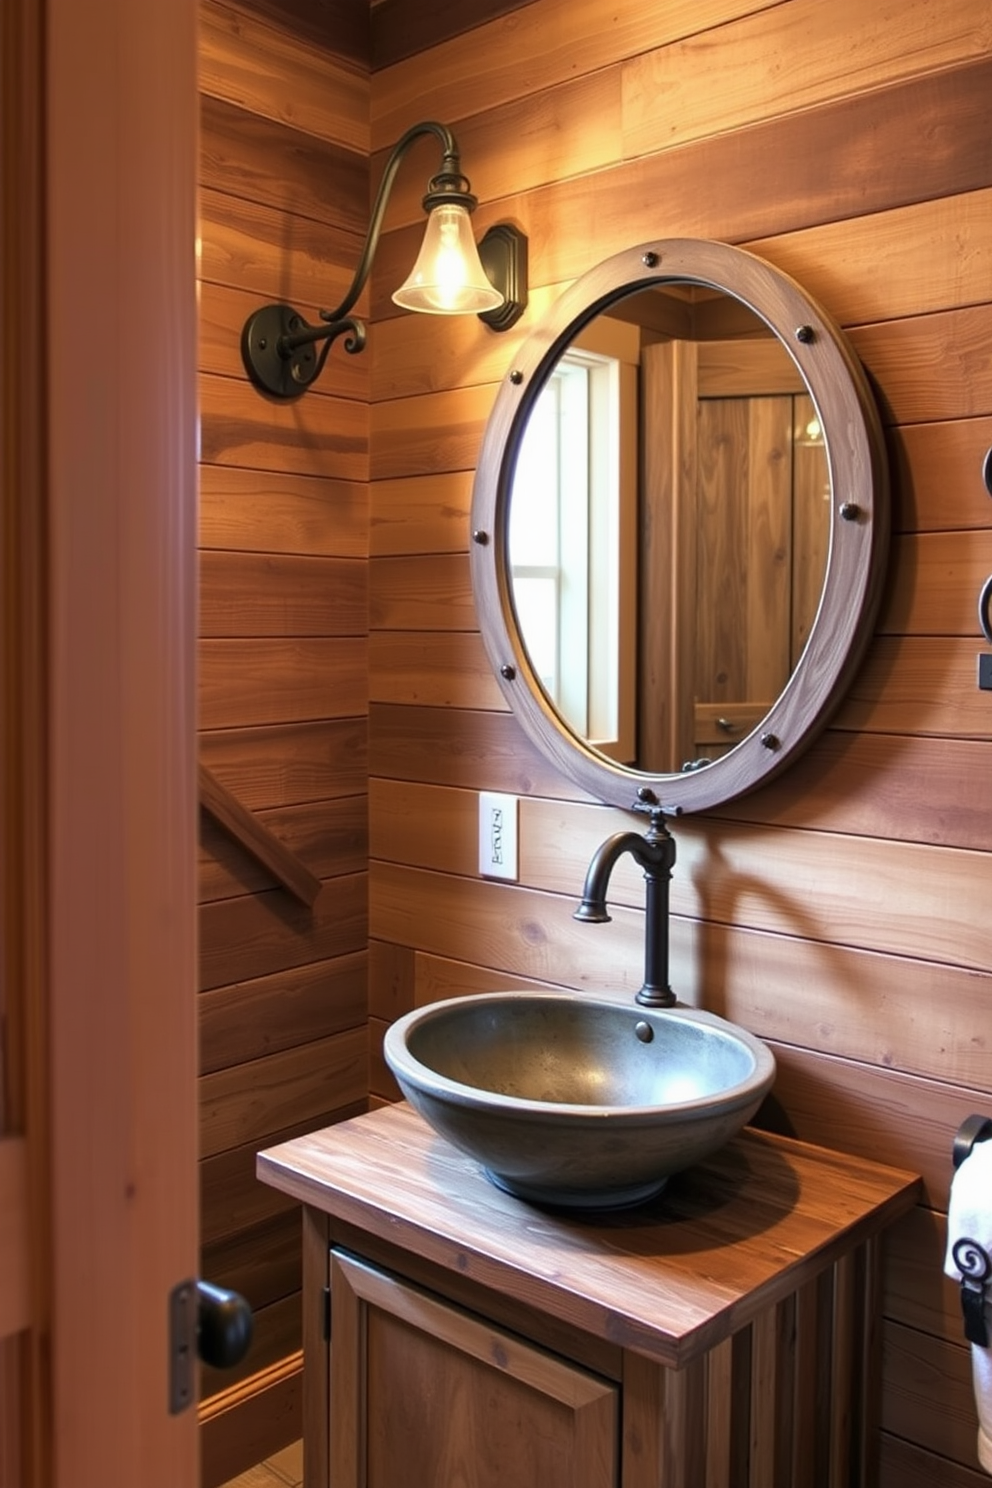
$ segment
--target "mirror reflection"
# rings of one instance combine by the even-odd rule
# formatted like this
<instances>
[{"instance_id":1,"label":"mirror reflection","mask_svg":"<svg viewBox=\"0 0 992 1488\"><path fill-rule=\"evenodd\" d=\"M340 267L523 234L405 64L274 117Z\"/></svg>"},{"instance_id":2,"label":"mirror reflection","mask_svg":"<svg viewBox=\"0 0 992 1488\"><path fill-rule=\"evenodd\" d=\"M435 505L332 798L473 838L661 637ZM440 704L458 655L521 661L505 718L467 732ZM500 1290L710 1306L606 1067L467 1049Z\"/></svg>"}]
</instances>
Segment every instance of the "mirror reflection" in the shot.
<instances>
[{"instance_id":1,"label":"mirror reflection","mask_svg":"<svg viewBox=\"0 0 992 1488\"><path fill-rule=\"evenodd\" d=\"M737 299L700 283L666 282L615 301L568 343L534 401L518 447L508 506L506 535L510 588L519 633L546 695L569 728L611 761L656 775L697 768L730 751L759 724L782 692L803 651L820 602L830 543L831 481L820 416L794 359L761 317Z\"/></svg>"}]
</instances>

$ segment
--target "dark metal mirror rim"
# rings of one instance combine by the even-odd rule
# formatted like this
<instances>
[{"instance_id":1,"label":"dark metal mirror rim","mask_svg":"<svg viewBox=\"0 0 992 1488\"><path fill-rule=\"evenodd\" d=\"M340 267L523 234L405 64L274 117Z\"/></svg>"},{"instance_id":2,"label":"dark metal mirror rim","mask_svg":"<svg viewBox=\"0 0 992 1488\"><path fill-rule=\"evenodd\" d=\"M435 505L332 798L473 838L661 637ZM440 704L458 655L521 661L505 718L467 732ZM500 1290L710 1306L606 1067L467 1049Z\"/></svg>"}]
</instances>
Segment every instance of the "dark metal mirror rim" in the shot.
<instances>
[{"instance_id":1,"label":"dark metal mirror rim","mask_svg":"<svg viewBox=\"0 0 992 1488\"><path fill-rule=\"evenodd\" d=\"M878 412L864 372L836 323L792 279L755 255L723 243L685 238L644 243L603 260L568 289L520 348L500 388L485 433L473 491L471 561L472 582L485 650L503 694L532 743L580 789L609 804L628 808L655 800L672 813L713 809L760 786L782 770L818 733L849 686L870 638L880 598L889 530L887 465ZM696 284L732 295L762 318L792 355L817 408L827 447L831 495L830 542L821 600L806 646L786 686L756 728L729 753L698 770L657 776L617 765L575 734L559 715L536 678L516 622L507 564L508 508L517 455L530 412L559 356L582 328L614 302L640 290L675 282Z\"/></svg>"}]
</instances>

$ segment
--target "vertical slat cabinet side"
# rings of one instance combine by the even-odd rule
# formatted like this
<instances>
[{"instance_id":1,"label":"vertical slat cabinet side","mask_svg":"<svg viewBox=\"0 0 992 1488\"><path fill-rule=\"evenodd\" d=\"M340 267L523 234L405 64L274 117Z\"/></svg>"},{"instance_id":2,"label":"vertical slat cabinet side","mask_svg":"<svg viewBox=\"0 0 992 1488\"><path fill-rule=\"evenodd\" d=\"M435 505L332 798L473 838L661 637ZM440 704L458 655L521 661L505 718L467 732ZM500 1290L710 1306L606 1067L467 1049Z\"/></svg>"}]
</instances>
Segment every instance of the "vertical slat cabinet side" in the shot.
<instances>
[{"instance_id":1,"label":"vertical slat cabinet side","mask_svg":"<svg viewBox=\"0 0 992 1488\"><path fill-rule=\"evenodd\" d=\"M854 1418L854 1403L860 1375L861 1351L857 1340L862 1321L857 1315L861 1298L858 1282L858 1255L845 1255L834 1266L834 1302L831 1358L830 1467L829 1488L843 1488L859 1481L851 1476L857 1427Z\"/></svg>"},{"instance_id":2,"label":"vertical slat cabinet side","mask_svg":"<svg viewBox=\"0 0 992 1488\"><path fill-rule=\"evenodd\" d=\"M706 1455L705 1488L734 1488L732 1445L734 1394L733 1361L733 1339L728 1337L709 1351L706 1361Z\"/></svg>"},{"instance_id":3,"label":"vertical slat cabinet side","mask_svg":"<svg viewBox=\"0 0 992 1488\"><path fill-rule=\"evenodd\" d=\"M619 1400L616 1386L375 1267L337 1250L331 1253L332 1306L330 1480L334 1488L395 1488L400 1483L461 1483L478 1488L619 1488Z\"/></svg>"},{"instance_id":4,"label":"vertical slat cabinet side","mask_svg":"<svg viewBox=\"0 0 992 1488\"><path fill-rule=\"evenodd\" d=\"M623 1433L621 1479L624 1488L707 1488L706 1356L699 1357L681 1370L667 1369L630 1352L624 1355L623 1394Z\"/></svg>"},{"instance_id":5,"label":"vertical slat cabinet side","mask_svg":"<svg viewBox=\"0 0 992 1488\"><path fill-rule=\"evenodd\" d=\"M751 1327L752 1344L750 1428L750 1483L764 1488L792 1488L792 1455L795 1412L794 1387L796 1357L795 1336L796 1304L794 1294L765 1309L755 1320Z\"/></svg>"},{"instance_id":6,"label":"vertical slat cabinet side","mask_svg":"<svg viewBox=\"0 0 992 1488\"><path fill-rule=\"evenodd\" d=\"M795 1293L795 1331L793 1401L793 1427L790 1478L791 1488L817 1488L817 1453L815 1449L818 1435L820 1362L819 1287L818 1280L814 1279L803 1286Z\"/></svg>"},{"instance_id":7,"label":"vertical slat cabinet side","mask_svg":"<svg viewBox=\"0 0 992 1488\"><path fill-rule=\"evenodd\" d=\"M860 1341L861 1361L861 1381L858 1396L861 1407L861 1419L854 1464L856 1480L865 1485L877 1483L879 1470L881 1378L882 1257L884 1243L880 1236L868 1240L861 1253L862 1262L860 1295L856 1304L860 1309L862 1324Z\"/></svg>"},{"instance_id":8,"label":"vertical slat cabinet side","mask_svg":"<svg viewBox=\"0 0 992 1488\"><path fill-rule=\"evenodd\" d=\"M304 1488L329 1488L328 1439L329 1373L329 1345L327 1336L325 1302L326 1290L329 1285L329 1247L327 1217L319 1211L304 1205L302 1212L302 1252L303 1342L304 1361L303 1392Z\"/></svg>"}]
</instances>

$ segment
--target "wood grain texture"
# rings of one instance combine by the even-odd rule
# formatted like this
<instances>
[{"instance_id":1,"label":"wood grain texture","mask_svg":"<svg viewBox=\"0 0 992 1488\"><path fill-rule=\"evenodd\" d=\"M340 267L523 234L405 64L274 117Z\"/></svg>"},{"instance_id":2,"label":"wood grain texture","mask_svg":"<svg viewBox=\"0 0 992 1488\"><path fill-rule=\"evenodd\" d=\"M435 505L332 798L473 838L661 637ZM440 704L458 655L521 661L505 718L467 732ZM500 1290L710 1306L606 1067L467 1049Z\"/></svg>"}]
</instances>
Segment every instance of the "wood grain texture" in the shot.
<instances>
[{"instance_id":1,"label":"wood grain texture","mask_svg":"<svg viewBox=\"0 0 992 1488\"><path fill-rule=\"evenodd\" d=\"M358 1102L367 1088L365 1029L358 1028L251 1061L249 1067L237 1066L199 1077L201 1153L205 1158L252 1141L257 1143L270 1132L319 1116L322 1112Z\"/></svg>"},{"instance_id":2,"label":"wood grain texture","mask_svg":"<svg viewBox=\"0 0 992 1488\"><path fill-rule=\"evenodd\" d=\"M358 559L229 552L204 552L200 561L200 633L201 637L346 636L365 635L368 626L368 567Z\"/></svg>"},{"instance_id":3,"label":"wood grain texture","mask_svg":"<svg viewBox=\"0 0 992 1488\"><path fill-rule=\"evenodd\" d=\"M199 542L201 550L233 550L241 552L281 553L358 559L367 556L368 496L366 486L330 479L301 477L218 466L203 465L200 474Z\"/></svg>"},{"instance_id":4,"label":"wood grain texture","mask_svg":"<svg viewBox=\"0 0 992 1488\"><path fill-rule=\"evenodd\" d=\"M884 1366L882 1401L882 1427L894 1435L912 1441L931 1453L959 1462L973 1470L977 1469L977 1429L969 1347L942 1343L897 1324L889 1323L883 1328Z\"/></svg>"},{"instance_id":5,"label":"wood grain texture","mask_svg":"<svg viewBox=\"0 0 992 1488\"><path fill-rule=\"evenodd\" d=\"M670 150L661 150L602 172L549 181L541 171L524 191L512 177L492 208L479 207L479 223L514 217L528 231L531 281L541 286L570 280L606 255L635 243L671 234L692 235L742 243L988 187L991 146L983 122L990 66L987 59L934 72ZM385 235L378 260L377 286L397 283L416 250L416 228ZM375 318L395 313L376 288ZM595 240L583 229L595 217ZM751 184L759 177L766 188L757 194ZM813 157L819 162L815 174L806 168ZM657 203L665 202L662 225Z\"/></svg>"},{"instance_id":6,"label":"wood grain texture","mask_svg":"<svg viewBox=\"0 0 992 1488\"><path fill-rule=\"evenodd\" d=\"M365 796L354 796L259 812L255 818L299 857L319 880L364 870L367 859L367 808ZM271 887L273 879L260 864L248 857L218 825L202 814L198 871L198 898L201 903Z\"/></svg>"},{"instance_id":7,"label":"wood grain texture","mask_svg":"<svg viewBox=\"0 0 992 1488\"><path fill-rule=\"evenodd\" d=\"M364 948L366 929L366 874L345 875L319 896L311 909L294 903L278 890L205 904L200 910L200 985L201 991L339 955L347 955Z\"/></svg>"},{"instance_id":8,"label":"wood grain texture","mask_svg":"<svg viewBox=\"0 0 992 1488\"><path fill-rule=\"evenodd\" d=\"M426 10L411 11L398 0L376 0L371 9L372 67L378 70L497 17L509 14L534 0L471 0L471 4L447 2Z\"/></svg>"},{"instance_id":9,"label":"wood grain texture","mask_svg":"<svg viewBox=\"0 0 992 1488\"><path fill-rule=\"evenodd\" d=\"M316 477L332 477L346 481L364 481L368 475L368 418L365 404L356 400L343 401L327 398L317 389L304 400L287 404L265 403L244 377L235 380L204 373L200 379L200 403L202 416L201 455L204 462Z\"/></svg>"},{"instance_id":10,"label":"wood grain texture","mask_svg":"<svg viewBox=\"0 0 992 1488\"><path fill-rule=\"evenodd\" d=\"M359 232L323 222L204 186L200 193L202 243L199 268L204 282L258 296L260 304L274 300L305 304L339 304L350 285L363 240ZM360 314L366 309L366 294L356 304ZM227 347L224 354L229 359L234 348Z\"/></svg>"},{"instance_id":11,"label":"wood grain texture","mask_svg":"<svg viewBox=\"0 0 992 1488\"><path fill-rule=\"evenodd\" d=\"M359 794L365 790L367 779L367 722L364 716L246 728L242 726L200 733L200 756L251 809L276 807Z\"/></svg>"},{"instance_id":12,"label":"wood grain texture","mask_svg":"<svg viewBox=\"0 0 992 1488\"><path fill-rule=\"evenodd\" d=\"M321 962L315 962L205 992L199 997L200 1069L202 1074L252 1061L278 1051L325 1038L364 1024L366 1016L366 951Z\"/></svg>"},{"instance_id":13,"label":"wood grain texture","mask_svg":"<svg viewBox=\"0 0 992 1488\"><path fill-rule=\"evenodd\" d=\"M436 1137L419 1117L403 1104L370 1113L359 1121L259 1155L259 1176L301 1199L455 1272L469 1264L474 1281L527 1299L544 1312L677 1369L736 1330L911 1206L917 1184L910 1175L749 1132L672 1185L636 1228L606 1215L582 1224L513 1203L484 1177L476 1164Z\"/></svg>"},{"instance_id":14,"label":"wood grain texture","mask_svg":"<svg viewBox=\"0 0 992 1488\"><path fill-rule=\"evenodd\" d=\"M368 79L365 70L337 58L331 49L336 38L325 34L323 48L314 48L313 40L297 33L284 20L277 26L258 21L244 3L226 4L219 0L201 0L199 11L198 73L200 92L256 115L367 154L370 145L367 118ZM348 7L338 7L338 17L347 13Z\"/></svg>"},{"instance_id":15,"label":"wood grain texture","mask_svg":"<svg viewBox=\"0 0 992 1488\"><path fill-rule=\"evenodd\" d=\"M282 637L205 639L199 643L200 723L203 729L212 729L310 721L317 718L338 718L363 715L366 709L367 644L364 636L335 638L290 636Z\"/></svg>"},{"instance_id":16,"label":"wood grain texture","mask_svg":"<svg viewBox=\"0 0 992 1488\"><path fill-rule=\"evenodd\" d=\"M761 120L843 97L983 56L988 44L988 16L980 0L972 0L949 13L937 12L924 0L912 0L902 8L900 25L849 0L824 8L814 0L798 0L784 11L758 12L725 25L715 34L697 34L666 48L655 48L627 64L624 76L625 150L637 154L659 148L656 99L664 94L669 123L661 142L671 146L724 129L738 129ZM782 65L799 57L801 66Z\"/></svg>"},{"instance_id":17,"label":"wood grain texture","mask_svg":"<svg viewBox=\"0 0 992 1488\"><path fill-rule=\"evenodd\" d=\"M259 1143L254 1141L200 1161L201 1244L208 1244L234 1235L287 1212L298 1212L298 1206L292 1201L259 1183L255 1175L255 1161ZM366 1109L365 1099L358 1103L326 1111L266 1138L268 1142L288 1140L307 1131L353 1117Z\"/></svg>"},{"instance_id":18,"label":"wood grain texture","mask_svg":"<svg viewBox=\"0 0 992 1488\"><path fill-rule=\"evenodd\" d=\"M203 185L283 211L294 212L362 236L367 224L367 161L361 151L321 140L304 129L264 118L256 112L201 94L200 135L200 176Z\"/></svg>"},{"instance_id":19,"label":"wood grain texture","mask_svg":"<svg viewBox=\"0 0 992 1488\"><path fill-rule=\"evenodd\" d=\"M241 849L251 857L283 888L304 905L311 906L321 889L321 882L300 857L227 790L206 767L200 764L198 777L201 808L207 811Z\"/></svg>"},{"instance_id":20,"label":"wood grain texture","mask_svg":"<svg viewBox=\"0 0 992 1488\"><path fill-rule=\"evenodd\" d=\"M369 66L369 8L358 0L347 0L343 3L334 3L333 22L326 0L238 0L242 9L272 21L295 37L301 37L332 51L335 56L347 58L363 69Z\"/></svg>"}]
</instances>

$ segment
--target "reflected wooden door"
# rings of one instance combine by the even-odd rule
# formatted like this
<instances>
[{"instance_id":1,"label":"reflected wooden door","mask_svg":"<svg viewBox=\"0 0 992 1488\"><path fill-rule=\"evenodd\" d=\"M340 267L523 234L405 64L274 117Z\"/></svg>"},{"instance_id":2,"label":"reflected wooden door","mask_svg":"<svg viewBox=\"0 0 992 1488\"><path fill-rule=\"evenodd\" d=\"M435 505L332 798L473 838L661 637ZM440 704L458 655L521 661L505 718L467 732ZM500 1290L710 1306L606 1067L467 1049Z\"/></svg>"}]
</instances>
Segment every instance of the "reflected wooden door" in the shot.
<instances>
[{"instance_id":1,"label":"reflected wooden door","mask_svg":"<svg viewBox=\"0 0 992 1488\"><path fill-rule=\"evenodd\" d=\"M0 882L0 1481L2 1488L196 1488L196 1411L171 1412L168 1293L196 1268L194 623L195 619L195 269L196 15L193 0L47 0L4 0L0 25L0 208L2 523L0 527Z\"/></svg>"}]
</instances>

